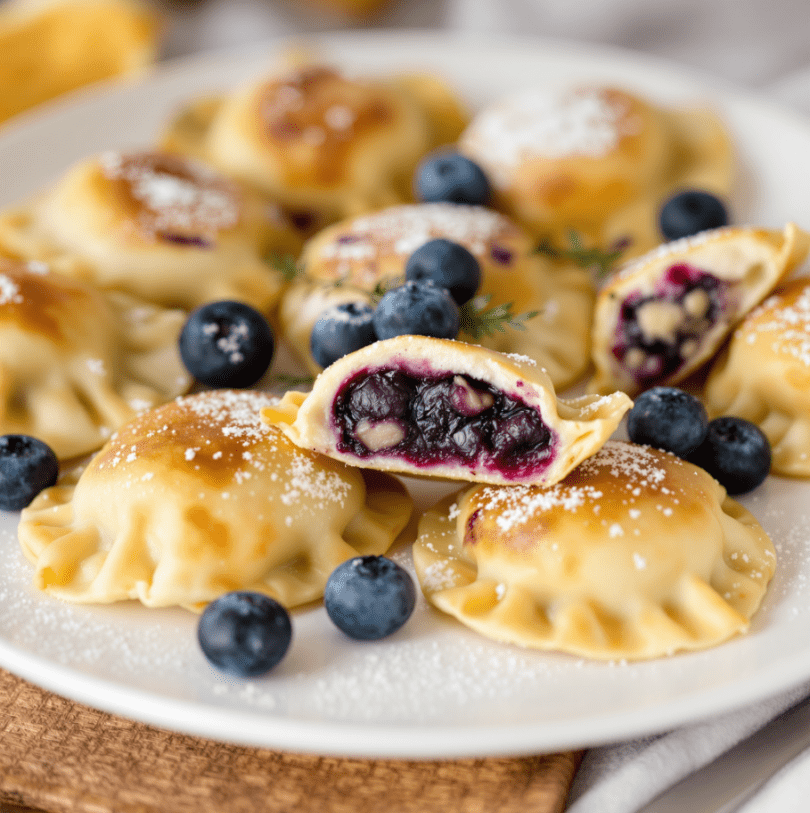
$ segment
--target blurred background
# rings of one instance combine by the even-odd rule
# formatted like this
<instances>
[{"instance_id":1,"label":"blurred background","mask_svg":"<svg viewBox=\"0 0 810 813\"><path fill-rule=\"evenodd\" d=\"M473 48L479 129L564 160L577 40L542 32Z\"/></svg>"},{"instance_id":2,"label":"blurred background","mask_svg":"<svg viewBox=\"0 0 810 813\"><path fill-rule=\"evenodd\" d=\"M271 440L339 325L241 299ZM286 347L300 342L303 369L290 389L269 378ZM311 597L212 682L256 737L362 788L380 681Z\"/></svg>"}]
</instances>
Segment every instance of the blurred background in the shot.
<instances>
[{"instance_id":1,"label":"blurred background","mask_svg":"<svg viewBox=\"0 0 810 813\"><path fill-rule=\"evenodd\" d=\"M238 47L273 37L352 29L425 29L480 33L533 35L618 46L658 55L754 89L763 89L810 113L810 5L804 0L525 0L142 0L0 0L0 121L28 107L75 87L107 76L135 72L155 62L216 49Z\"/></svg>"}]
</instances>

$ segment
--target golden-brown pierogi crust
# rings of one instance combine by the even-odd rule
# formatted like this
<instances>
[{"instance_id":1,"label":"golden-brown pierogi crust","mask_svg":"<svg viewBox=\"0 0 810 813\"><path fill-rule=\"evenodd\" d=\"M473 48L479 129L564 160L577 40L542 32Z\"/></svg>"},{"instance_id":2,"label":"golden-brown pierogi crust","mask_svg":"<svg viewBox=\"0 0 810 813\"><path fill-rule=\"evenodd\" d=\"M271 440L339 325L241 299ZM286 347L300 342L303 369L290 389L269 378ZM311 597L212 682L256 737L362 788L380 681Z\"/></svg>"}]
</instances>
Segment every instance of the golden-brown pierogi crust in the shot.
<instances>
[{"instance_id":1,"label":"golden-brown pierogi crust","mask_svg":"<svg viewBox=\"0 0 810 813\"><path fill-rule=\"evenodd\" d=\"M748 629L750 619L760 604L777 562L772 543L755 519L704 471L668 453L612 440L552 488L473 486L444 501L422 517L413 557L422 590L431 603L487 637L536 649L555 650L596 659L644 659L710 647Z\"/></svg>"},{"instance_id":2,"label":"golden-brown pierogi crust","mask_svg":"<svg viewBox=\"0 0 810 813\"><path fill-rule=\"evenodd\" d=\"M81 603L138 599L149 607L180 605L196 608L228 591L243 589L267 593L289 607L319 598L330 573L340 563L358 554L383 554L411 516L411 501L401 483L385 475L368 475L296 447L278 431L261 423L258 412L274 399L256 391L215 390L183 398L138 417L124 428L95 456L75 482L63 482L39 495L21 515L19 537L24 553L35 566L35 586L59 598Z\"/></svg>"},{"instance_id":3,"label":"golden-brown pierogi crust","mask_svg":"<svg viewBox=\"0 0 810 813\"><path fill-rule=\"evenodd\" d=\"M771 443L773 473L810 478L810 279L803 277L789 282L748 315L733 333L729 345L713 365L705 388L705 402L710 416L734 415L758 424Z\"/></svg>"},{"instance_id":4,"label":"golden-brown pierogi crust","mask_svg":"<svg viewBox=\"0 0 810 813\"><path fill-rule=\"evenodd\" d=\"M0 214L0 243L20 257L47 261L57 270L89 280L100 287L121 290L161 305L189 309L213 300L233 299L245 302L266 313L274 307L283 285L281 274L266 261L271 252L297 253L302 241L279 211L242 186L198 162L160 152L119 153L110 152L74 164L45 194Z\"/></svg>"},{"instance_id":5,"label":"golden-brown pierogi crust","mask_svg":"<svg viewBox=\"0 0 810 813\"><path fill-rule=\"evenodd\" d=\"M183 311L163 309L118 292L101 292L89 284L51 271L44 263L24 263L0 259L0 434L29 434L48 443L61 460L97 450L115 430L143 410L161 404L188 390L192 381L179 356L177 341L186 316Z\"/></svg>"},{"instance_id":6,"label":"golden-brown pierogi crust","mask_svg":"<svg viewBox=\"0 0 810 813\"><path fill-rule=\"evenodd\" d=\"M552 243L566 244L568 230L575 229L589 242L607 246L620 237L631 239L627 256L640 254L661 242L657 215L664 200L682 188L700 188L726 198L733 179L733 156L728 136L715 114L708 110L664 110L625 90L604 86L579 86L564 88L540 88L524 91L496 102L479 112L459 139L460 149L487 172L495 193L495 205L524 225L533 235L551 239Z\"/></svg>"},{"instance_id":7,"label":"golden-brown pierogi crust","mask_svg":"<svg viewBox=\"0 0 810 813\"><path fill-rule=\"evenodd\" d=\"M514 315L535 311L539 314L524 323L525 330L510 328L476 339L462 333L460 337L503 352L526 354L547 370L556 388L563 389L579 380L588 369L590 330L594 291L586 271L576 267L552 263L536 252L534 244L525 231L506 216L484 207L442 203L398 205L342 222L324 230L307 242L301 260L303 274L285 292L279 312L283 332L312 372L321 371L310 352L310 335L315 322L328 307L342 302L369 302L369 294L377 287L404 278L406 264L411 254L429 240L442 238L464 245L479 261L482 280L478 295L490 297L487 307L511 304Z\"/></svg>"},{"instance_id":8,"label":"golden-brown pierogi crust","mask_svg":"<svg viewBox=\"0 0 810 813\"><path fill-rule=\"evenodd\" d=\"M201 100L179 115L163 138L165 148L205 158L229 174L253 185L292 212L299 222L309 221L315 229L358 213L413 199L412 177L418 161L435 146L455 139L467 121L459 100L437 78L415 74L387 79L349 77L329 66L306 64L258 81L253 81L220 99Z\"/></svg>"}]
</instances>

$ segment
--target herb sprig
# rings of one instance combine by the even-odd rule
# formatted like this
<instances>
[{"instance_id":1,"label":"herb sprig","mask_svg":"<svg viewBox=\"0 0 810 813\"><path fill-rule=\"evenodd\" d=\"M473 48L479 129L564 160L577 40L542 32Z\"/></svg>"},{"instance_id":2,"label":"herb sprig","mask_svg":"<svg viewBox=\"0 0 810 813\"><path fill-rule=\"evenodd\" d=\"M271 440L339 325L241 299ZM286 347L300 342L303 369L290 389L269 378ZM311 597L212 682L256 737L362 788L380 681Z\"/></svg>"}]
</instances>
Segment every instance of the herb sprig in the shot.
<instances>
[{"instance_id":1,"label":"herb sprig","mask_svg":"<svg viewBox=\"0 0 810 813\"><path fill-rule=\"evenodd\" d=\"M583 243L581 235L573 229L567 232L568 246L563 248L559 248L553 245L549 239L545 239L537 246L536 251L555 260L567 260L591 272L596 282L601 283L614 272L618 262L631 243L630 238L626 237L618 239L606 249L598 247L586 247Z\"/></svg>"}]
</instances>

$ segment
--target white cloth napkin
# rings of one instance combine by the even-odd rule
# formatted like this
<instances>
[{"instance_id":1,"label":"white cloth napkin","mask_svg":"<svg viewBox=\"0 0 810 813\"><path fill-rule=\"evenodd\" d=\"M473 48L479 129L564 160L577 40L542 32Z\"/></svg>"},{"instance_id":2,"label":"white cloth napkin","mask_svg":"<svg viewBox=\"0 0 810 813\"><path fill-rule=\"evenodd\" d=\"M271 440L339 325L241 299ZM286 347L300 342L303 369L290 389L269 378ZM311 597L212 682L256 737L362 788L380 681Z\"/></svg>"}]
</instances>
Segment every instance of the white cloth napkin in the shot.
<instances>
[{"instance_id":1,"label":"white cloth napkin","mask_svg":"<svg viewBox=\"0 0 810 813\"><path fill-rule=\"evenodd\" d=\"M563 0L390 0L385 12L368 25L384 28L424 28L544 36L616 45L662 56L759 90L770 91L774 97L810 114L810 7L805 0ZM654 737L589 750L572 789L567 813L635 813L654 797L750 736L810 693L810 684L750 708ZM176 2L167 7L174 22L168 36L165 55L170 56L259 41L266 38L346 28L348 24L335 17L319 16L296 0L213 0L192 3ZM737 809L739 813L798 813L810 810L810 748L783 769Z\"/></svg>"},{"instance_id":2,"label":"white cloth napkin","mask_svg":"<svg viewBox=\"0 0 810 813\"><path fill-rule=\"evenodd\" d=\"M803 686L751 707L697 724L688 726L654 737L648 737L590 750L586 753L571 790L566 813L634 813L677 782L706 765L765 726L781 714L810 695L810 682ZM769 793L789 796L793 791L791 784L797 776L810 777L810 749L803 754L803 769L798 759L795 771L783 770L783 779L775 777L769 785ZM805 779L803 807L762 807L757 792L743 810L747 813L789 813L809 810L810 804L807 795L810 783Z\"/></svg>"}]
</instances>

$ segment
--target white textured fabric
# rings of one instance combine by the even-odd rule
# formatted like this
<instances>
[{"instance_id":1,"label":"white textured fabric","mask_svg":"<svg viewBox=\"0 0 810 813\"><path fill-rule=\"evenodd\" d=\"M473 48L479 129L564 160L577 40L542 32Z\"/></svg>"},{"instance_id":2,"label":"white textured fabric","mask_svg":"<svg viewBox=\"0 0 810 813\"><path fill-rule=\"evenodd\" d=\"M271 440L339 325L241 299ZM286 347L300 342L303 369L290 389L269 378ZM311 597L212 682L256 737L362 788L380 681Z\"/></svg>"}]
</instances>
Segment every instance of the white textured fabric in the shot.
<instances>
[{"instance_id":1,"label":"white textured fabric","mask_svg":"<svg viewBox=\"0 0 810 813\"><path fill-rule=\"evenodd\" d=\"M810 694L810 683L746 709L660 735L593 749L587 752L572 788L566 813L633 813L689 774L706 765L745 739ZM763 807L761 811L795 812L808 810L806 791L803 808ZM760 813L760 808L745 808L745 813Z\"/></svg>"}]
</instances>

